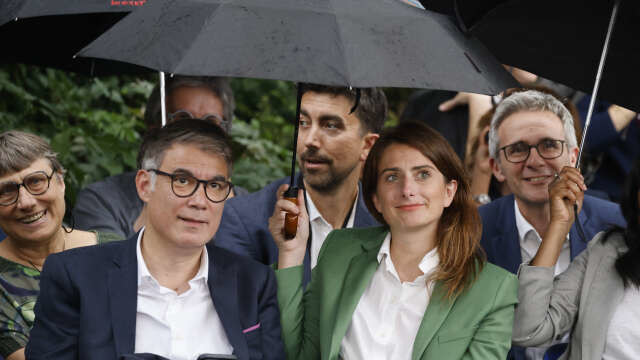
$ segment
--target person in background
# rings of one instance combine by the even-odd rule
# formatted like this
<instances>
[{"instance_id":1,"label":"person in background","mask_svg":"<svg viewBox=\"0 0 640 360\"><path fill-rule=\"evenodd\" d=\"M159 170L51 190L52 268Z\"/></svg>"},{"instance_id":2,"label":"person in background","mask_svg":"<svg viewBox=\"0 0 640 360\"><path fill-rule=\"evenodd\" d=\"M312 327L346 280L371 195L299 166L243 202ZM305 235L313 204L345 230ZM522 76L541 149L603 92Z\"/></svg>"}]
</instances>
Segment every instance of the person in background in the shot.
<instances>
[{"instance_id":1,"label":"person in background","mask_svg":"<svg viewBox=\"0 0 640 360\"><path fill-rule=\"evenodd\" d=\"M295 204L283 199L277 202L275 211L269 222L271 232L280 250L276 272L283 337L288 359L454 359L503 360L510 346L514 307L517 300L517 281L514 275L486 262L480 244L480 219L471 198L468 180L461 162L445 139L434 130L421 123L404 123L384 132L369 153L363 172L363 197L370 211L382 225L378 227L336 230L330 233L323 246L310 283L303 293L303 260L307 245L308 217L303 200ZM285 241L282 229L283 217L288 211L299 215L297 237Z\"/></svg>"},{"instance_id":2,"label":"person in background","mask_svg":"<svg viewBox=\"0 0 640 360\"><path fill-rule=\"evenodd\" d=\"M536 90L528 90L510 95L499 103L492 118L489 136L489 148L493 173L498 180L506 182L513 194L505 196L479 208L483 229L481 242L489 261L515 274L520 264L533 258L550 226L550 203L548 186L564 166L575 166L578 152L576 133L573 123L573 117L564 104L553 96ZM568 228L562 246L560 258L554 269L555 276L566 270L572 260L582 252L594 235L612 224L624 226L624 222L618 205L586 194L575 226ZM514 348L512 356L517 359L542 359L546 348ZM561 343L566 341L566 336L557 340Z\"/></svg>"},{"instance_id":3,"label":"person in background","mask_svg":"<svg viewBox=\"0 0 640 360\"><path fill-rule=\"evenodd\" d=\"M387 100L383 91L376 88L355 89L308 84L303 84L297 158L301 173L297 177L297 184L304 189L303 199L311 217L309 247L305 257L305 283L311 279L311 270L316 264L320 249L328 233L333 229L374 226L378 224L367 210L361 193L359 181L363 164L368 154L384 124L387 112ZM274 264L278 257L278 249L268 228L268 220L274 210L279 193L288 187L289 177L277 180L252 195L231 199L226 205L220 230L214 240L216 245L253 258L265 264ZM359 101L357 95L360 91Z\"/></svg>"},{"instance_id":4,"label":"person in background","mask_svg":"<svg viewBox=\"0 0 640 360\"><path fill-rule=\"evenodd\" d=\"M217 247L205 247L219 227L225 202L233 186L230 182L232 163L230 137L218 126L205 120L183 119L150 131L145 137L139 155L141 167L136 176L136 185L148 215L145 227L127 240L54 254L46 261L41 278L41 298L35 307L36 319L25 353L29 360L54 360L71 359L112 360L131 354L152 353L175 360L195 359L202 354L235 355L239 360L258 359L284 359L277 302L275 277L271 268Z\"/></svg>"},{"instance_id":5,"label":"person in background","mask_svg":"<svg viewBox=\"0 0 640 360\"><path fill-rule=\"evenodd\" d=\"M0 134L0 227L7 235L0 245L0 357L9 360L23 360L25 347L29 338L34 319L34 308L40 292L41 271L46 258L51 254L78 247L121 239L117 235L100 232L89 232L66 228L63 223L66 208L65 199L64 169L51 148L42 138L29 133L18 131L9 131Z\"/></svg>"},{"instance_id":6,"label":"person in background","mask_svg":"<svg viewBox=\"0 0 640 360\"><path fill-rule=\"evenodd\" d=\"M113 232L125 238L132 236L144 225L145 219L142 200L138 197L135 185L136 172L132 171L109 177L103 180L89 185L78 193L75 206L72 212L76 226L80 229L96 229ZM216 77L201 77L173 76L166 79L166 89L167 123L182 119L199 118L220 125L228 134L231 128L235 103L232 90L228 79ZM149 98L145 113L145 121L147 129L161 127L161 114L160 89L157 85ZM230 196L246 194L247 190L237 187Z\"/></svg>"},{"instance_id":7,"label":"person in background","mask_svg":"<svg viewBox=\"0 0 640 360\"><path fill-rule=\"evenodd\" d=\"M513 343L523 346L538 346L548 344L566 332L571 331L569 346L561 359L580 360L628 360L637 359L640 352L640 265L638 261L640 254L640 161L636 160L624 187L622 199L622 211L627 223L627 229L618 227L597 234L589 244L587 249L576 258L565 272L556 277L554 270L560 256L565 233L575 220L573 205L582 206L585 185L581 174L572 168L565 168L548 189L551 203L551 223L540 247L531 262L522 264L519 271L519 303L516 308Z\"/></svg>"},{"instance_id":8,"label":"person in background","mask_svg":"<svg viewBox=\"0 0 640 360\"><path fill-rule=\"evenodd\" d=\"M498 181L492 172L490 163L489 148L489 133L491 120L495 110L495 105L491 109L484 113L477 123L477 136L473 139L469 154L465 161L465 165L471 177L471 187L474 200L479 205L483 205L488 203L493 199L512 193L505 182ZM503 99L514 93L530 90L536 90L553 96L563 103L572 116L577 141L580 141L582 131L579 119L578 111L574 104L569 100L561 96L552 89L539 85L535 85L528 88L514 88L506 90L503 94L494 98L496 105ZM608 199L605 193L597 192L589 190L590 195Z\"/></svg>"},{"instance_id":9,"label":"person in background","mask_svg":"<svg viewBox=\"0 0 640 360\"><path fill-rule=\"evenodd\" d=\"M497 97L492 97L487 95L464 92L459 92L440 90L418 90L410 96L407 104L400 117L399 122L416 121L423 122L433 128L445 137L461 159L465 161L471 156L470 152L473 140L479 134L478 122L482 116L495 105ZM504 66L522 86L528 86L539 80L536 75L523 70L509 66Z\"/></svg>"},{"instance_id":10,"label":"person in background","mask_svg":"<svg viewBox=\"0 0 640 360\"><path fill-rule=\"evenodd\" d=\"M585 174L586 181L590 189L594 189L606 192L612 200L618 202L622 202L622 183L629 173L634 159L640 155L640 118L636 112L604 101L597 101L595 105L589 132L585 144L585 150L589 155L589 165ZM590 97L586 96L577 104L583 123L586 119Z\"/></svg>"}]
</instances>

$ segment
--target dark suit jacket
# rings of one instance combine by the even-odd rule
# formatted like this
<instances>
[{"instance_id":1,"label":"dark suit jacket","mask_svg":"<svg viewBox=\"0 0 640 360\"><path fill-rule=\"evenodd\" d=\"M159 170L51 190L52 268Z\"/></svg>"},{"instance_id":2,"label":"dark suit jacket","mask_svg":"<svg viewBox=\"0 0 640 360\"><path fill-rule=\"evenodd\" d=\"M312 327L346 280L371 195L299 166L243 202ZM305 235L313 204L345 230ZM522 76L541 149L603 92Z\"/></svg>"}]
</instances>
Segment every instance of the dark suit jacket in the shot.
<instances>
[{"instance_id":1,"label":"dark suit jacket","mask_svg":"<svg viewBox=\"0 0 640 360\"><path fill-rule=\"evenodd\" d=\"M245 196L230 199L226 202L219 230L214 238L215 245L252 258L264 264L270 265L277 262L278 250L268 228L268 220L273 213L276 200L276 192L279 186L287 182L290 178L283 178L271 183L259 191ZM359 228L379 225L368 211L364 202L360 188L353 227ZM304 260L305 273L304 284L309 283L311 274L309 249ZM302 184L301 178L298 174L298 184Z\"/></svg>"},{"instance_id":2,"label":"dark suit jacket","mask_svg":"<svg viewBox=\"0 0 640 360\"><path fill-rule=\"evenodd\" d=\"M486 205L479 207L479 211L482 219L483 229L481 244L487 255L488 261L505 269L515 274L522 262L519 237L515 219L514 196L508 195L493 201ZM625 222L618 204L587 195L585 195L582 209L578 216L578 220L582 226L586 239L581 239L575 224L570 228L570 258L574 258L586 248L587 244L597 233L606 229L611 225L626 226ZM510 353L509 359L525 359L524 348L514 347Z\"/></svg>"},{"instance_id":3,"label":"dark suit jacket","mask_svg":"<svg viewBox=\"0 0 640 360\"><path fill-rule=\"evenodd\" d=\"M137 302L137 279L136 236L124 241L75 249L51 255L46 260L40 281L40 295L35 308L36 318L26 350L26 358L34 360L81 359L112 360L126 354L134 354ZM276 293L277 288L273 271L266 266L216 247L211 247L208 252L210 262L208 284L213 302L231 344L238 359L284 359L284 354ZM259 323L258 329L246 331Z\"/></svg>"}]
</instances>

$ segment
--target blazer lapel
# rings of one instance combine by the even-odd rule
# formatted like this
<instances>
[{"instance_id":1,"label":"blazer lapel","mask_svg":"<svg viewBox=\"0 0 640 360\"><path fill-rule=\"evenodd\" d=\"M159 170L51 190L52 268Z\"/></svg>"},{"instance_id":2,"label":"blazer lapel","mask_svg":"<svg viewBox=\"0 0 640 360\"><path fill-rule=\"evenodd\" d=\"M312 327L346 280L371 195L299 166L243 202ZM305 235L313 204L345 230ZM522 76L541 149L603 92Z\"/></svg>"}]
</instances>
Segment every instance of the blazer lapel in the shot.
<instances>
[{"instance_id":1,"label":"blazer lapel","mask_svg":"<svg viewBox=\"0 0 640 360\"><path fill-rule=\"evenodd\" d=\"M356 210L354 221L354 227L356 228L376 226L380 225L375 219L369 212L364 201L362 187L360 182L358 183L359 189L357 200Z\"/></svg>"},{"instance_id":2,"label":"blazer lapel","mask_svg":"<svg viewBox=\"0 0 640 360\"><path fill-rule=\"evenodd\" d=\"M341 343L351 322L352 317L359 301L370 282L378 266L377 255L379 249L388 231L385 231L380 234L378 239L371 240L362 244L363 252L357 256L353 257L348 268L339 300L335 317L335 323L331 338L329 359L337 358Z\"/></svg>"},{"instance_id":3,"label":"blazer lapel","mask_svg":"<svg viewBox=\"0 0 640 360\"><path fill-rule=\"evenodd\" d=\"M428 345L447 317L456 299L447 300L445 297L446 295L446 289L441 281L436 282L426 310L416 336L413 347L412 358L414 360L420 359L425 351Z\"/></svg>"},{"instance_id":4,"label":"blazer lapel","mask_svg":"<svg viewBox=\"0 0 640 360\"><path fill-rule=\"evenodd\" d=\"M587 244L591 239L584 239L580 236L575 223L574 223L570 230L570 235L569 239L570 243L570 257L572 260L582 252L586 248ZM578 215L578 219L577 219L585 232L585 236L588 236L585 228L587 220L586 214L582 211Z\"/></svg>"},{"instance_id":5,"label":"blazer lapel","mask_svg":"<svg viewBox=\"0 0 640 360\"><path fill-rule=\"evenodd\" d=\"M135 347L136 316L137 314L137 260L136 256L137 234L128 239L121 253L116 255L113 260L113 267L108 273L108 289L109 303L111 315L111 324L113 331L113 335L117 356L134 353Z\"/></svg>"},{"instance_id":6,"label":"blazer lapel","mask_svg":"<svg viewBox=\"0 0 640 360\"><path fill-rule=\"evenodd\" d=\"M236 264L228 261L222 256L215 251L215 247L210 247L208 253L210 261L208 283L210 294L217 313L225 330L227 336L230 343L234 349L234 354L240 359L248 359L249 355L248 346L245 339L242 335L237 298L238 294L237 287Z\"/></svg>"},{"instance_id":7,"label":"blazer lapel","mask_svg":"<svg viewBox=\"0 0 640 360\"><path fill-rule=\"evenodd\" d=\"M522 262L522 257L519 236L515 216L515 201L512 195L510 195L498 213L498 218L494 221L503 222L503 226L500 227L501 231L495 245L494 254L500 254L499 258L494 259L494 263L515 274Z\"/></svg>"}]
</instances>

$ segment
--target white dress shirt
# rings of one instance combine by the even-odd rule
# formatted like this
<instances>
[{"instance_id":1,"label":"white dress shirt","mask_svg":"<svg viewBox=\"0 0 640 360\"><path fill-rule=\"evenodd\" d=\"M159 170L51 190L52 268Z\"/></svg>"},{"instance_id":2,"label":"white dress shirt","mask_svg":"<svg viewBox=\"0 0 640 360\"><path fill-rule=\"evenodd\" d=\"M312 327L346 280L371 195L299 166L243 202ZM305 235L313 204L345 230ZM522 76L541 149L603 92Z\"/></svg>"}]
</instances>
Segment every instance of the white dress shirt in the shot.
<instances>
[{"instance_id":1,"label":"white dress shirt","mask_svg":"<svg viewBox=\"0 0 640 360\"><path fill-rule=\"evenodd\" d=\"M640 290L632 284L625 289L624 295L622 301L616 308L608 327L604 351L602 357L603 360L628 360L637 359L640 355Z\"/></svg>"},{"instance_id":2,"label":"white dress shirt","mask_svg":"<svg viewBox=\"0 0 640 360\"><path fill-rule=\"evenodd\" d=\"M390 256L390 246L391 236L389 232L386 237L380 249L377 257L379 265L371 281L360 300L355 310L349 327L341 343L340 356L345 360L360 359L383 359L406 360L411 359L413 344L431 296L434 282L427 283L427 278L439 266L439 259L436 248L427 253L420 262L419 267L423 274L419 276L412 282L401 282Z\"/></svg>"},{"instance_id":3,"label":"white dress shirt","mask_svg":"<svg viewBox=\"0 0 640 360\"><path fill-rule=\"evenodd\" d=\"M320 250L328 234L334 229L322 216L316 207L308 193L305 193L308 209L309 220L311 225L311 260L311 266L312 270L316 266ZM354 224L355 218L356 207L358 200L358 194L357 192L347 223L346 228L352 228Z\"/></svg>"},{"instance_id":4,"label":"white dress shirt","mask_svg":"<svg viewBox=\"0 0 640 360\"><path fill-rule=\"evenodd\" d=\"M522 260L523 263L527 263L531 261L536 254L543 240L531 224L524 218L519 209L517 202L514 203L516 224L519 236ZM564 272L568 267L571 261L570 254L570 250L569 233L567 235L557 262L554 269L554 275L556 276Z\"/></svg>"},{"instance_id":5,"label":"white dress shirt","mask_svg":"<svg viewBox=\"0 0 640 360\"><path fill-rule=\"evenodd\" d=\"M196 275L188 282L190 289L181 294L163 286L150 274L141 252L141 241L144 231L144 227L140 232L137 243L138 290L137 301L135 353L152 353L176 360L195 360L202 353L223 354L231 354L233 350L211 299L208 284L209 264L206 246L203 250L199 269Z\"/></svg>"},{"instance_id":6,"label":"white dress shirt","mask_svg":"<svg viewBox=\"0 0 640 360\"><path fill-rule=\"evenodd\" d=\"M529 263L536 254L542 242L541 237L531 224L524 218L519 209L517 202L514 199L515 205L514 204L515 211L516 225L518 230L522 260L523 263ZM567 234L566 239L563 245L561 252L554 268L554 275L557 276L565 271L569 266L571 261L570 254L570 249L569 234ZM550 346L543 346L539 347L530 347L526 348L525 355L528 360L542 360L545 352ZM559 343L567 343L569 340L569 332L560 339L554 341L551 345Z\"/></svg>"}]
</instances>

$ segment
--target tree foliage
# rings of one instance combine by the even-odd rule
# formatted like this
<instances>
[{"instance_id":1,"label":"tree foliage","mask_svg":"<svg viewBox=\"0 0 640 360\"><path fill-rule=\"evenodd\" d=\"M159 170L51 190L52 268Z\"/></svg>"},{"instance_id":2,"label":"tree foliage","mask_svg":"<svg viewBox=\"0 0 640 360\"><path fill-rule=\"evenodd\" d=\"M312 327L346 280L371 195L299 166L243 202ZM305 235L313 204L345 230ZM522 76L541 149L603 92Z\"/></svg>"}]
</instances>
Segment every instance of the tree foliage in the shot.
<instances>
[{"instance_id":1,"label":"tree foliage","mask_svg":"<svg viewBox=\"0 0 640 360\"><path fill-rule=\"evenodd\" d=\"M136 77L130 76L94 78L55 70L23 65L6 65L0 67L0 131L19 129L37 134L48 140L66 168L67 199L72 205L80 188L111 175L135 169L135 160L144 130L143 116L145 104L157 78L155 74L147 74ZM295 86L291 82L248 79L234 79L232 83L237 105L232 130L232 137L234 141L234 167L232 179L235 184L256 191L275 179L288 175L291 164L293 126L296 93ZM408 90L395 89L389 92L391 101L389 122L394 124Z\"/></svg>"},{"instance_id":2,"label":"tree foliage","mask_svg":"<svg viewBox=\"0 0 640 360\"><path fill-rule=\"evenodd\" d=\"M156 75L94 78L55 70L22 65L0 66L0 131L16 129L32 132L48 140L66 168L67 198L72 204L80 188L105 177L133 169L144 129L143 117L146 100L155 84ZM265 81L246 79L236 79L232 83L238 105L232 131L235 160L233 182L250 190L255 191L274 179L286 175L290 165L291 148L293 129L292 123L295 107L295 90L292 84L281 81Z\"/></svg>"}]
</instances>

